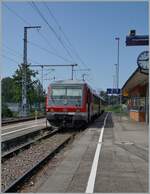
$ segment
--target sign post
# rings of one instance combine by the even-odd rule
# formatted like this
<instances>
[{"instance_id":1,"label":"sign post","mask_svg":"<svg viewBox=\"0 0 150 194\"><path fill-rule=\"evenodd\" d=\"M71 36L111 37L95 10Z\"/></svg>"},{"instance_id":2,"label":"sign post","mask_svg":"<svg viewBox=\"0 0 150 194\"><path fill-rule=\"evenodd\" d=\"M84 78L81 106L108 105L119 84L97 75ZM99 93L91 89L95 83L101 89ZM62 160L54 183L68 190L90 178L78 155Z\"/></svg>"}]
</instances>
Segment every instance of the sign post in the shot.
<instances>
[{"instance_id":1,"label":"sign post","mask_svg":"<svg viewBox=\"0 0 150 194\"><path fill-rule=\"evenodd\" d=\"M136 35L136 30L130 30L129 34L130 35L126 36L126 46L142 46L149 45L149 36L147 35Z\"/></svg>"}]
</instances>

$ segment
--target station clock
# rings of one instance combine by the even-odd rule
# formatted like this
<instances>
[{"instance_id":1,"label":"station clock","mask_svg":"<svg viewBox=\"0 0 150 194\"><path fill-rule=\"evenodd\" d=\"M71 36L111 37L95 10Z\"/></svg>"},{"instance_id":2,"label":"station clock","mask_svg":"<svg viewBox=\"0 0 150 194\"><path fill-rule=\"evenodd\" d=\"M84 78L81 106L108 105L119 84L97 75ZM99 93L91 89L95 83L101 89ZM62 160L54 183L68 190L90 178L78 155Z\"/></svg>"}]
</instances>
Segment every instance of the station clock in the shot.
<instances>
[{"instance_id":1,"label":"station clock","mask_svg":"<svg viewBox=\"0 0 150 194\"><path fill-rule=\"evenodd\" d=\"M140 54L137 59L137 63L140 69L145 70L149 70L149 51L144 51L141 53Z\"/></svg>"}]
</instances>

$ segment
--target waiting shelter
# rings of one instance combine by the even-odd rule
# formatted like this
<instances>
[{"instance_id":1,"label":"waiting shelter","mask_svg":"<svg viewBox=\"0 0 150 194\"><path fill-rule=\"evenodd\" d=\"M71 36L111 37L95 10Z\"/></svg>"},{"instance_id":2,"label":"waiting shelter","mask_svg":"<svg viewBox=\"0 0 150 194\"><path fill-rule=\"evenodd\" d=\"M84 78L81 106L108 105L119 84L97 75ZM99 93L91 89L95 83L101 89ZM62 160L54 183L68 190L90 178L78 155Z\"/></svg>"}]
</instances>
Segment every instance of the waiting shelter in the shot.
<instances>
[{"instance_id":1,"label":"waiting shelter","mask_svg":"<svg viewBox=\"0 0 150 194\"><path fill-rule=\"evenodd\" d=\"M149 122L149 75L140 71L139 67L138 67L129 78L123 86L122 89L122 95L128 97L128 109L130 118L133 120L141 122Z\"/></svg>"}]
</instances>

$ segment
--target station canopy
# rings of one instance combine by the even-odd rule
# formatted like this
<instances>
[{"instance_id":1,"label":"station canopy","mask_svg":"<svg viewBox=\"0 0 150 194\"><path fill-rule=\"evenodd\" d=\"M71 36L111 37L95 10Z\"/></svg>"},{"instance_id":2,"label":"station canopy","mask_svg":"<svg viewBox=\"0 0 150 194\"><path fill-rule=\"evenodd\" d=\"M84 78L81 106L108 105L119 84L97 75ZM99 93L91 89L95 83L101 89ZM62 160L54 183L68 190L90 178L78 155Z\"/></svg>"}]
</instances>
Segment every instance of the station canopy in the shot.
<instances>
[{"instance_id":1,"label":"station canopy","mask_svg":"<svg viewBox=\"0 0 150 194\"><path fill-rule=\"evenodd\" d=\"M123 96L129 96L130 91L132 91L132 89L139 85L142 85L140 86L147 84L148 82L148 75L147 75L143 73L141 73L139 68L137 68L125 83L122 88L122 92Z\"/></svg>"}]
</instances>

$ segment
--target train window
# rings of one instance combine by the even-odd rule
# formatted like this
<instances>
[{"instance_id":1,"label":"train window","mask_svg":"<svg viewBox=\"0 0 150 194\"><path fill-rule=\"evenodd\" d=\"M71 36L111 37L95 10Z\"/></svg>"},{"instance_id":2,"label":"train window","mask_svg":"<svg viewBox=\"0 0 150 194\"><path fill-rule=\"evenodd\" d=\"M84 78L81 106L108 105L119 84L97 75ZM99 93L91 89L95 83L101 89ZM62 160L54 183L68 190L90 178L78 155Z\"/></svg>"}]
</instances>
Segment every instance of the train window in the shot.
<instances>
[{"instance_id":1,"label":"train window","mask_svg":"<svg viewBox=\"0 0 150 194\"><path fill-rule=\"evenodd\" d=\"M82 90L80 89L69 89L68 87L67 92L67 96L77 97L81 97L82 95Z\"/></svg>"},{"instance_id":2,"label":"train window","mask_svg":"<svg viewBox=\"0 0 150 194\"><path fill-rule=\"evenodd\" d=\"M54 97L55 96L65 96L66 94L66 90L65 89L57 88L58 89L54 88L53 87L51 95Z\"/></svg>"},{"instance_id":3,"label":"train window","mask_svg":"<svg viewBox=\"0 0 150 194\"><path fill-rule=\"evenodd\" d=\"M71 105L76 106L81 106L82 102L82 88L73 88L66 87L62 88L52 88L51 93L51 95L49 99L49 105L63 105L67 106Z\"/></svg>"}]
</instances>

